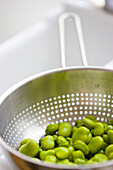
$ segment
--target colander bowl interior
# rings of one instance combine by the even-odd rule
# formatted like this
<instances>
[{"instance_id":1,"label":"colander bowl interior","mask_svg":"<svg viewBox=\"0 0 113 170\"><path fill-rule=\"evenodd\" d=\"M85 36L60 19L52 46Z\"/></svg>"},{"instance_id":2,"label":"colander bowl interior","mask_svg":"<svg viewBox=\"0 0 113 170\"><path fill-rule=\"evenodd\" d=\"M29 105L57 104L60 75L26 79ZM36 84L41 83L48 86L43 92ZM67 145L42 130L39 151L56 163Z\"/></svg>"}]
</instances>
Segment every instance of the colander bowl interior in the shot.
<instances>
[{"instance_id":1,"label":"colander bowl interior","mask_svg":"<svg viewBox=\"0 0 113 170\"><path fill-rule=\"evenodd\" d=\"M18 150L19 146L21 140L25 138L32 138L38 141L40 137L44 135L46 126L51 123L68 122L73 126L76 119L83 119L87 114L93 115L100 121L105 122L109 119L113 119L113 71L105 69L99 68L89 68L82 67L80 68L75 68L59 69L42 74L38 74L19 83L10 89L1 97L0 104L0 131L1 139L5 142L1 142L9 146L13 150Z\"/></svg>"}]
</instances>

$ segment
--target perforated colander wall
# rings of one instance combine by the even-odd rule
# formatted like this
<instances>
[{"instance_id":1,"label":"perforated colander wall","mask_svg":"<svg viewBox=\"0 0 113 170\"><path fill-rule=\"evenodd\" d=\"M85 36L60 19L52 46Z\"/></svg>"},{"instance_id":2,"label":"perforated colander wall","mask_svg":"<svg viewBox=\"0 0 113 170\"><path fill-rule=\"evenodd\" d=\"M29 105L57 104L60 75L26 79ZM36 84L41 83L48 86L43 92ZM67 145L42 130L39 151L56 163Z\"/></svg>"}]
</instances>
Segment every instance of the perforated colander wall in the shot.
<instances>
[{"instance_id":1,"label":"perforated colander wall","mask_svg":"<svg viewBox=\"0 0 113 170\"><path fill-rule=\"evenodd\" d=\"M83 119L87 114L94 115L97 119L97 120L106 122L107 119L112 119L113 117L113 96L109 95L92 93L77 93L75 94L68 94L60 96L52 97L36 103L31 106L30 106L24 110L11 120L4 132L2 136L7 144L8 144L15 149L19 148L20 141L25 138L32 138L38 141L40 137L44 135L46 126L50 123L67 122L68 122L72 125L74 125L75 120L79 119Z\"/></svg>"}]
</instances>

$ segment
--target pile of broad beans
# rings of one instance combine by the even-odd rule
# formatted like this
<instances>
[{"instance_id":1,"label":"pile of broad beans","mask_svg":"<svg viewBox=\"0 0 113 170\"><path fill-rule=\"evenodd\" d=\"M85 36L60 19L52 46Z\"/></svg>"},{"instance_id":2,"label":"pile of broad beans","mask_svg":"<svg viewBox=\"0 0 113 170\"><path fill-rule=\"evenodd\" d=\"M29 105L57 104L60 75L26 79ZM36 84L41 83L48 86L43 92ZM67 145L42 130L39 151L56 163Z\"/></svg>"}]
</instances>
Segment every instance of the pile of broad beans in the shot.
<instances>
[{"instance_id":1,"label":"pile of broad beans","mask_svg":"<svg viewBox=\"0 0 113 170\"><path fill-rule=\"evenodd\" d=\"M90 115L88 115L82 120L76 120L74 126L72 126L68 123L64 122L60 122L57 124L49 124L46 128L45 132L45 136L40 138L39 143L32 139L25 139L21 141L20 145L19 152L31 157L32 157L33 160L40 161L40 160L48 162L55 163L65 164L71 166L76 166L82 164L95 164L113 159L113 121L108 119L107 123L100 122L96 120L96 118Z\"/></svg>"}]
</instances>

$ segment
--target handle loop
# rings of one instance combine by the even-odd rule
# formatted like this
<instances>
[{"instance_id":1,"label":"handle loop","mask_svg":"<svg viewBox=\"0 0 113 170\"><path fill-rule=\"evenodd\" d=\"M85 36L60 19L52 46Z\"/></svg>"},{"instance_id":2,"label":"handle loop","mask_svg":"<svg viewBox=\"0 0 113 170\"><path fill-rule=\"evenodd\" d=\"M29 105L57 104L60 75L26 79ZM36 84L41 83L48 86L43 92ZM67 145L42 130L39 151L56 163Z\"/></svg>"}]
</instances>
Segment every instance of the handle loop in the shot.
<instances>
[{"instance_id":1,"label":"handle loop","mask_svg":"<svg viewBox=\"0 0 113 170\"><path fill-rule=\"evenodd\" d=\"M83 35L82 30L81 22L80 17L76 14L72 12L68 12L70 13L65 13L60 16L59 19L59 28L60 40L61 56L61 67L64 68L66 67L66 53L65 38L65 20L71 18L73 19L76 27L78 39L79 43L80 49L82 60L83 66L88 66L86 54L84 43Z\"/></svg>"}]
</instances>

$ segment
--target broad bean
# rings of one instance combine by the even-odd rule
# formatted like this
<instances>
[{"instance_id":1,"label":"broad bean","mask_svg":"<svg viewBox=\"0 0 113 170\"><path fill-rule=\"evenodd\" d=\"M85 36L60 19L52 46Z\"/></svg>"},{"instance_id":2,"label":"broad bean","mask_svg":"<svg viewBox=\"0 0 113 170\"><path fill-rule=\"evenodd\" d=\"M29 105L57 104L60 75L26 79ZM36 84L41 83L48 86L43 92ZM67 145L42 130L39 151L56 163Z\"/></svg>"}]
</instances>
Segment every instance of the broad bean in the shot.
<instances>
[{"instance_id":1,"label":"broad bean","mask_svg":"<svg viewBox=\"0 0 113 170\"><path fill-rule=\"evenodd\" d=\"M62 136L58 136L56 140L57 144L60 146L68 147L69 146L69 142Z\"/></svg>"},{"instance_id":2,"label":"broad bean","mask_svg":"<svg viewBox=\"0 0 113 170\"><path fill-rule=\"evenodd\" d=\"M77 129L76 125L75 127L74 125L72 128L72 136Z\"/></svg>"},{"instance_id":3,"label":"broad bean","mask_svg":"<svg viewBox=\"0 0 113 170\"><path fill-rule=\"evenodd\" d=\"M111 125L106 125L108 124L104 125L105 127L105 132L106 134L109 130L113 130L113 126Z\"/></svg>"},{"instance_id":4,"label":"broad bean","mask_svg":"<svg viewBox=\"0 0 113 170\"><path fill-rule=\"evenodd\" d=\"M38 153L39 149L39 145L35 140L31 139L26 139L21 142L21 147L19 148L19 152L31 157L35 157Z\"/></svg>"},{"instance_id":5,"label":"broad bean","mask_svg":"<svg viewBox=\"0 0 113 170\"><path fill-rule=\"evenodd\" d=\"M40 154L40 159L44 161L46 158L46 156L51 155L55 155L55 150L49 150L45 151L41 151Z\"/></svg>"},{"instance_id":6,"label":"broad bean","mask_svg":"<svg viewBox=\"0 0 113 170\"><path fill-rule=\"evenodd\" d=\"M53 149L55 145L55 144L53 136L48 135L44 137L41 141L41 145L43 149Z\"/></svg>"},{"instance_id":7,"label":"broad bean","mask_svg":"<svg viewBox=\"0 0 113 170\"><path fill-rule=\"evenodd\" d=\"M69 154L69 152L68 148L64 147L59 147L55 149L56 154L57 158L61 159L65 159L68 158Z\"/></svg>"},{"instance_id":8,"label":"broad bean","mask_svg":"<svg viewBox=\"0 0 113 170\"><path fill-rule=\"evenodd\" d=\"M70 160L69 162L69 159L65 159L61 160L59 159L58 158L57 163L64 164L69 164Z\"/></svg>"},{"instance_id":9,"label":"broad bean","mask_svg":"<svg viewBox=\"0 0 113 170\"><path fill-rule=\"evenodd\" d=\"M108 161L108 159L106 155L99 153L95 155L94 156L94 157L90 159L94 162L103 162Z\"/></svg>"},{"instance_id":10,"label":"broad bean","mask_svg":"<svg viewBox=\"0 0 113 170\"><path fill-rule=\"evenodd\" d=\"M89 143L88 145L89 149L89 151L91 154L95 154L96 153L101 149L103 142L103 138L99 136L95 136L97 137L93 137Z\"/></svg>"},{"instance_id":11,"label":"broad bean","mask_svg":"<svg viewBox=\"0 0 113 170\"><path fill-rule=\"evenodd\" d=\"M94 116L90 115L86 115L88 116L84 117L92 120L96 122L97 122L97 120Z\"/></svg>"},{"instance_id":12,"label":"broad bean","mask_svg":"<svg viewBox=\"0 0 113 170\"><path fill-rule=\"evenodd\" d=\"M45 133L46 131L46 135L51 135L55 133L58 129L58 124L49 124L47 127Z\"/></svg>"},{"instance_id":13,"label":"broad bean","mask_svg":"<svg viewBox=\"0 0 113 170\"><path fill-rule=\"evenodd\" d=\"M95 155L94 156L86 162L88 163L86 164L96 164L102 162L108 161L108 159L106 155L99 153Z\"/></svg>"},{"instance_id":14,"label":"broad bean","mask_svg":"<svg viewBox=\"0 0 113 170\"><path fill-rule=\"evenodd\" d=\"M74 148L82 151L84 154L85 155L89 154L89 149L87 145L82 141L80 140L78 140L74 142Z\"/></svg>"},{"instance_id":15,"label":"broad bean","mask_svg":"<svg viewBox=\"0 0 113 170\"><path fill-rule=\"evenodd\" d=\"M108 140L110 144L113 144L113 130L108 130L107 132Z\"/></svg>"},{"instance_id":16,"label":"broad bean","mask_svg":"<svg viewBox=\"0 0 113 170\"><path fill-rule=\"evenodd\" d=\"M108 120L107 118L107 124L109 125L113 125L113 120Z\"/></svg>"},{"instance_id":17,"label":"broad bean","mask_svg":"<svg viewBox=\"0 0 113 170\"><path fill-rule=\"evenodd\" d=\"M83 120L83 124L89 129L93 129L95 124L95 120L94 122L93 120L88 118L84 118Z\"/></svg>"},{"instance_id":18,"label":"broad bean","mask_svg":"<svg viewBox=\"0 0 113 170\"><path fill-rule=\"evenodd\" d=\"M74 163L77 164L85 164L87 162L83 159L77 158L74 158Z\"/></svg>"},{"instance_id":19,"label":"broad bean","mask_svg":"<svg viewBox=\"0 0 113 170\"><path fill-rule=\"evenodd\" d=\"M48 155L47 157L46 155L45 161L47 162L56 163L57 161L57 160L56 156L52 155Z\"/></svg>"},{"instance_id":20,"label":"broad bean","mask_svg":"<svg viewBox=\"0 0 113 170\"><path fill-rule=\"evenodd\" d=\"M94 136L102 136L104 133L104 127L103 123L99 122L97 122L96 124L95 122L94 129Z\"/></svg>"},{"instance_id":21,"label":"broad bean","mask_svg":"<svg viewBox=\"0 0 113 170\"><path fill-rule=\"evenodd\" d=\"M78 125L78 124L82 124L82 120L76 120L75 123L76 128Z\"/></svg>"},{"instance_id":22,"label":"broad bean","mask_svg":"<svg viewBox=\"0 0 113 170\"><path fill-rule=\"evenodd\" d=\"M74 147L70 145L68 148L69 152L70 155L74 150Z\"/></svg>"},{"instance_id":23,"label":"broad bean","mask_svg":"<svg viewBox=\"0 0 113 170\"><path fill-rule=\"evenodd\" d=\"M108 135L107 134L103 134L103 136L102 136L104 140L108 145L109 142Z\"/></svg>"},{"instance_id":24,"label":"broad bean","mask_svg":"<svg viewBox=\"0 0 113 170\"><path fill-rule=\"evenodd\" d=\"M73 159L76 158L84 159L85 161L85 157L82 151L80 150L76 150L78 151L73 151L72 154Z\"/></svg>"},{"instance_id":25,"label":"broad bean","mask_svg":"<svg viewBox=\"0 0 113 170\"><path fill-rule=\"evenodd\" d=\"M72 137L73 144L76 140L80 140L86 143L86 144L89 143L90 139L91 141L92 136L89 129L85 127L81 127L77 129L74 133Z\"/></svg>"},{"instance_id":26,"label":"broad bean","mask_svg":"<svg viewBox=\"0 0 113 170\"><path fill-rule=\"evenodd\" d=\"M54 163L65 164L71 167L72 166L77 166L77 164L95 164L113 159L113 120L107 121L107 123L100 122L96 120L96 118L91 115L87 115L83 120L76 120L75 122L75 126L71 126L69 123L65 122L60 122L57 124L49 124L45 130L46 134L45 136L40 138L38 143L34 140L29 138L22 140L20 144L19 152L31 157L33 161L34 160L38 162L42 160L46 162Z\"/></svg>"},{"instance_id":27,"label":"broad bean","mask_svg":"<svg viewBox=\"0 0 113 170\"><path fill-rule=\"evenodd\" d=\"M58 131L58 135L60 136L69 137L71 134L72 128L70 124L68 123L64 123L60 124Z\"/></svg>"},{"instance_id":28,"label":"broad bean","mask_svg":"<svg viewBox=\"0 0 113 170\"><path fill-rule=\"evenodd\" d=\"M110 159L113 159L113 144L110 144L110 145L106 147L105 152L106 156Z\"/></svg>"}]
</instances>

